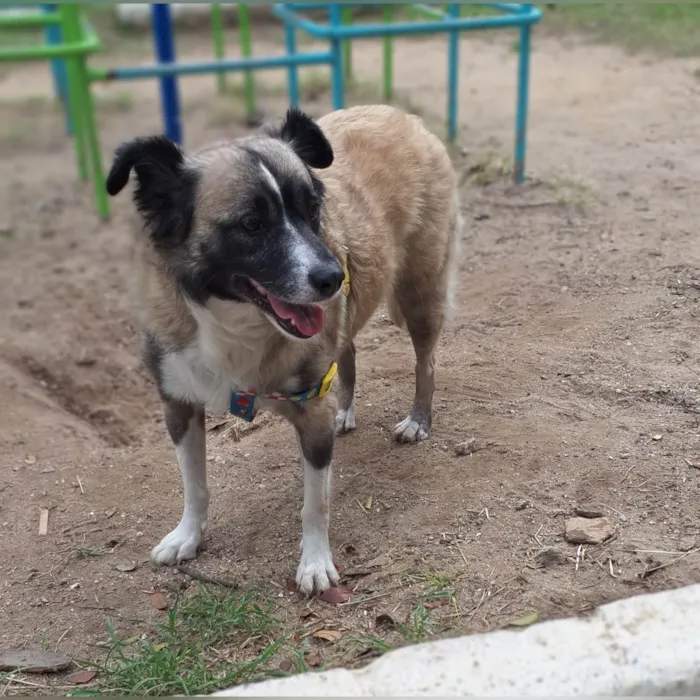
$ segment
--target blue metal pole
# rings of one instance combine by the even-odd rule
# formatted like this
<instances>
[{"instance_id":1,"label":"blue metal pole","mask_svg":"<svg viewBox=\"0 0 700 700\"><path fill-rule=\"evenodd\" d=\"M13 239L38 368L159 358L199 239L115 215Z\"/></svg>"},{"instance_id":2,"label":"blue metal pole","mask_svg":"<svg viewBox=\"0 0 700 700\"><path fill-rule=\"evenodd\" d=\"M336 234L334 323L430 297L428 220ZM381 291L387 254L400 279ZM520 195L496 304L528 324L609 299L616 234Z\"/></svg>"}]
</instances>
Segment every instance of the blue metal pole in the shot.
<instances>
[{"instance_id":1,"label":"blue metal pole","mask_svg":"<svg viewBox=\"0 0 700 700\"><path fill-rule=\"evenodd\" d=\"M460 35L458 30L453 30L449 32L448 59L448 141L454 141L457 136L458 114L459 80L459 45ZM456 3L450 4L448 12L449 18L448 22L459 18L460 14L460 6Z\"/></svg>"},{"instance_id":2,"label":"blue metal pole","mask_svg":"<svg viewBox=\"0 0 700 700\"><path fill-rule=\"evenodd\" d=\"M289 101L292 106L297 107L299 104L299 87L298 66L294 63L290 63L288 70L288 85ZM287 56L292 56L296 55L296 31L293 25L285 23L285 37Z\"/></svg>"},{"instance_id":3,"label":"blue metal pole","mask_svg":"<svg viewBox=\"0 0 700 700\"><path fill-rule=\"evenodd\" d=\"M528 12L489 16L480 16L465 18L451 18L450 29L446 25L444 19L415 22L397 22L387 25L385 23L348 25L335 27L331 25L318 24L302 17L289 9L289 5L274 4L272 9L275 16L318 39L329 39L335 36L341 40L360 38L438 33L456 30L472 30L491 29L520 26L525 24L538 22L541 18L541 11L533 8Z\"/></svg>"},{"instance_id":4,"label":"blue metal pole","mask_svg":"<svg viewBox=\"0 0 700 700\"><path fill-rule=\"evenodd\" d=\"M51 61L54 90L55 95L61 102L65 113L66 131L68 135L73 135L73 127L68 96L68 85L67 70L65 60L61 59L55 59ZM57 24L45 25L45 39L47 44L52 45L60 45L62 42L61 27ZM48 13L56 12L57 8L55 4L43 4L42 7L43 12Z\"/></svg>"},{"instance_id":5,"label":"blue metal pole","mask_svg":"<svg viewBox=\"0 0 700 700\"><path fill-rule=\"evenodd\" d=\"M175 63L175 45L172 18L169 5L164 3L153 3L152 8L152 17L153 33L156 56L158 63ZM173 75L160 77L161 103L165 134L176 143L182 143L182 132L180 114L180 105L177 78Z\"/></svg>"},{"instance_id":6,"label":"blue metal pole","mask_svg":"<svg viewBox=\"0 0 700 700\"><path fill-rule=\"evenodd\" d=\"M314 52L312 53L298 53L293 56L280 55L274 56L215 60L196 62L183 62L142 66L130 66L107 69L94 69L90 71L90 77L94 81L149 79L175 75L195 75L208 74L224 71L239 71L287 68L292 64L299 66L318 65L331 65L333 61L333 54L329 52Z\"/></svg>"},{"instance_id":7,"label":"blue metal pole","mask_svg":"<svg viewBox=\"0 0 700 700\"><path fill-rule=\"evenodd\" d=\"M516 118L515 148L514 161L514 178L516 183L523 183L525 178L526 143L527 135L528 100L530 73L530 49L531 25L527 24L520 27L518 76ZM532 8L529 3L524 6L528 11Z\"/></svg>"},{"instance_id":8,"label":"blue metal pole","mask_svg":"<svg viewBox=\"0 0 700 700\"><path fill-rule=\"evenodd\" d=\"M329 10L329 15L331 34L330 40L331 46L331 52L333 57L331 69L332 73L332 103L333 109L342 109L344 106L344 85L342 41L337 33L342 27L342 9L340 4L335 3L330 5Z\"/></svg>"}]
</instances>

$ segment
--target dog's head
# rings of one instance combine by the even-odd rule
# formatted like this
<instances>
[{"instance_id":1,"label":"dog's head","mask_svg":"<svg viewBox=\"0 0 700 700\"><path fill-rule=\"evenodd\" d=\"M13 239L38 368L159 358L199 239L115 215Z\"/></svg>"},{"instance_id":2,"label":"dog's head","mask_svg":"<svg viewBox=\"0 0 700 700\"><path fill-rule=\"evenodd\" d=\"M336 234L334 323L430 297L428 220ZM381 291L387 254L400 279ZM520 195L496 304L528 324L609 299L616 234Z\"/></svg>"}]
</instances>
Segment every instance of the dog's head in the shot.
<instances>
[{"instance_id":1,"label":"dog's head","mask_svg":"<svg viewBox=\"0 0 700 700\"><path fill-rule=\"evenodd\" d=\"M151 244L183 291L194 303L203 304L213 297L256 306L282 331L295 338L308 338L322 331L324 320L323 302L333 298L341 289L344 275L342 265L324 244L321 228L324 188L311 169L329 168L333 160L333 149L317 124L300 110L290 109L281 126L252 137L213 146L188 155L164 136L133 140L119 147L106 183L109 195L116 195L126 186L132 169L137 177L134 198Z\"/></svg>"}]
</instances>

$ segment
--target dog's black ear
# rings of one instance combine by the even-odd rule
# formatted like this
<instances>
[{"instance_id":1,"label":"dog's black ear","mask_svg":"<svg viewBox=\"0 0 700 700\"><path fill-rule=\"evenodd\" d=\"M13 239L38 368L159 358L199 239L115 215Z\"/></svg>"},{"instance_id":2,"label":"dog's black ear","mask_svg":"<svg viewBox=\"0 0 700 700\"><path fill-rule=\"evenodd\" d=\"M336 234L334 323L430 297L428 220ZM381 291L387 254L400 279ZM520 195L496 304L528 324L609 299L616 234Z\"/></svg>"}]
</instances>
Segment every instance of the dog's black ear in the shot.
<instances>
[{"instance_id":1,"label":"dog's black ear","mask_svg":"<svg viewBox=\"0 0 700 700\"><path fill-rule=\"evenodd\" d=\"M329 168L333 161L333 149L320 127L315 123L313 119L297 108L289 108L285 119L275 135L290 144L296 153L308 166L319 169Z\"/></svg>"},{"instance_id":2,"label":"dog's black ear","mask_svg":"<svg viewBox=\"0 0 700 700\"><path fill-rule=\"evenodd\" d=\"M193 216L196 181L195 173L185 169L184 155L176 144L164 136L137 139L123 144L116 150L114 162L107 178L106 187L108 193L114 197L126 186L132 169L136 172L137 184L134 194L134 200L154 240L161 242L183 240L188 234Z\"/></svg>"}]
</instances>

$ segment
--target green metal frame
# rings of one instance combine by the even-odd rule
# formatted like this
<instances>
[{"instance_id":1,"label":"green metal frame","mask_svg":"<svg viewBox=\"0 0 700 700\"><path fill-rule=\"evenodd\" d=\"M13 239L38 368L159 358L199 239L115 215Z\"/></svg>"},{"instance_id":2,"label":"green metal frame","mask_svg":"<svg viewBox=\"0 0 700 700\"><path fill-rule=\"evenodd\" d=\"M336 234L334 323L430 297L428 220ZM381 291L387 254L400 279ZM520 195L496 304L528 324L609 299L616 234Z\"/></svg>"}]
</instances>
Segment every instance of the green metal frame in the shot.
<instances>
[{"instance_id":1,"label":"green metal frame","mask_svg":"<svg viewBox=\"0 0 700 700\"><path fill-rule=\"evenodd\" d=\"M11 47L0 48L0 62L47 61L61 59L66 60L71 114L73 120L74 142L79 179L87 181L92 177L97 209L101 218L108 218L109 211L94 107L87 68L87 57L101 48L99 37L81 14L78 6L74 4L61 4L55 11L36 14L30 11L0 18L0 28L6 28L60 26L62 40L60 44Z\"/></svg>"},{"instance_id":2,"label":"green metal frame","mask_svg":"<svg viewBox=\"0 0 700 700\"><path fill-rule=\"evenodd\" d=\"M251 28L249 6L241 3L238 7L239 37L242 56L249 59L252 55ZM250 118L254 117L256 113L255 90L255 81L252 69L244 72L244 86L246 109L247 113Z\"/></svg>"},{"instance_id":3,"label":"green metal frame","mask_svg":"<svg viewBox=\"0 0 700 700\"><path fill-rule=\"evenodd\" d=\"M102 218L108 218L109 208L96 123L96 115L90 84L95 81L140 77L135 69L87 69L87 58L101 48L99 37L81 13L79 4L54 5L55 9L39 13L28 8L23 13L0 17L0 28L60 27L61 42L15 47L0 47L0 62L43 61L65 61L68 85L69 117L72 122L78 176L83 182L92 179L97 211ZM382 95L385 101L391 101L394 93L394 67L393 36L388 34L383 37ZM222 4L212 4L211 9L212 42L216 60L225 62L225 42ZM238 37L243 58L250 59L253 55L251 35L250 6L242 2L238 7ZM256 117L255 68L245 67L242 71L244 75L244 96L248 117ZM342 82L353 83L352 38L341 39L337 42L342 53L342 71L339 75L342 90ZM439 6L406 5L410 19L422 16L432 20L443 19ZM216 72L218 92L222 93L226 90L225 72L231 65L214 66L210 68L202 67L196 72ZM353 5L347 4L330 8L338 12L339 23L349 28L353 22ZM386 25L393 22L396 5L382 5L382 20ZM118 75L119 70L130 75Z\"/></svg>"}]
</instances>

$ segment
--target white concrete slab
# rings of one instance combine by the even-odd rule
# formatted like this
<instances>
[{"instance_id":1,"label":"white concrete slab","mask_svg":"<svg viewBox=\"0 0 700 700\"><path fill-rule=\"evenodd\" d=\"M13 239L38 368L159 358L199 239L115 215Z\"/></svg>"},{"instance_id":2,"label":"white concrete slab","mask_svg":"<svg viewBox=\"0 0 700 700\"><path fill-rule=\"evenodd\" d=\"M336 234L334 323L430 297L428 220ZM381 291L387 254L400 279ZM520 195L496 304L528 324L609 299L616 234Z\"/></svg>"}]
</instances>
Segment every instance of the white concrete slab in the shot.
<instances>
[{"instance_id":1,"label":"white concrete slab","mask_svg":"<svg viewBox=\"0 0 700 700\"><path fill-rule=\"evenodd\" d=\"M217 692L216 696L454 696L700 696L700 584L672 591L637 596L601 607L589 616L541 623L520 631L507 630L416 645L391 652L361 670L349 671L342 669L277 679Z\"/></svg>"}]
</instances>

